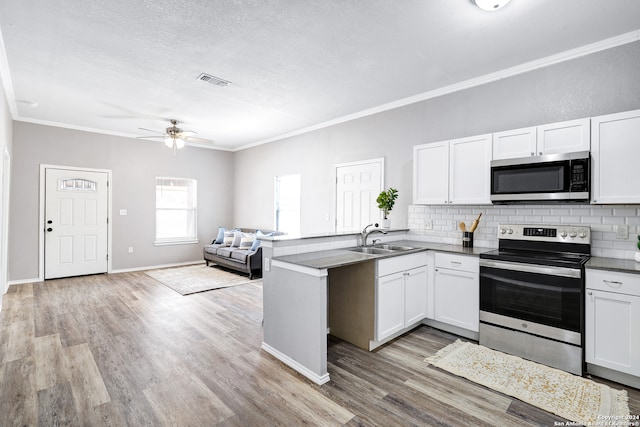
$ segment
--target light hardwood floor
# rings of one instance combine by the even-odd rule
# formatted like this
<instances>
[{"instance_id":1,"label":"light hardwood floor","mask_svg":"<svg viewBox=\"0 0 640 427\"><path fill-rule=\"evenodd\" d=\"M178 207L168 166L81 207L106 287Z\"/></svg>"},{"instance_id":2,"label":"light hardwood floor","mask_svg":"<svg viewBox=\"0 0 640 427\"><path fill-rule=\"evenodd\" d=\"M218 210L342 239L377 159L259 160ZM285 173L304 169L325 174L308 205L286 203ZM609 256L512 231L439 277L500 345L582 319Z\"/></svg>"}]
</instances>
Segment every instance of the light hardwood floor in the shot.
<instances>
[{"instance_id":1,"label":"light hardwood floor","mask_svg":"<svg viewBox=\"0 0 640 427\"><path fill-rule=\"evenodd\" d=\"M13 286L3 298L3 309L0 315L0 426L25 425L87 425L266 426L270 425L377 426L435 425L440 426L552 426L561 419L536 408L424 364L423 359L458 338L423 325L371 354L337 339L329 338L329 368L331 382L322 386L314 385L261 350L262 290L259 282L182 297L142 272L80 277ZM628 388L632 415L640 413L640 391Z\"/></svg>"}]
</instances>

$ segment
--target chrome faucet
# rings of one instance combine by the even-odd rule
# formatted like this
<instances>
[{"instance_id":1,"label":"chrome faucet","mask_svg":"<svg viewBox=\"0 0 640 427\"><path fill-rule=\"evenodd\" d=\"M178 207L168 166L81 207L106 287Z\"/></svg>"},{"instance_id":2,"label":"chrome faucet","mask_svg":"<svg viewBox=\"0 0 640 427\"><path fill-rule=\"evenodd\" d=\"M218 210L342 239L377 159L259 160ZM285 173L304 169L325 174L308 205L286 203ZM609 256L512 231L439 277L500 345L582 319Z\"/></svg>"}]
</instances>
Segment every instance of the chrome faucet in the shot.
<instances>
[{"instance_id":1,"label":"chrome faucet","mask_svg":"<svg viewBox=\"0 0 640 427\"><path fill-rule=\"evenodd\" d=\"M377 223L375 224L370 224L364 227L361 234L362 242L362 246L367 246L367 237L371 234L375 232L378 232L383 234L387 234L387 231L379 228ZM376 227L368 231L369 227L373 227L371 226Z\"/></svg>"}]
</instances>

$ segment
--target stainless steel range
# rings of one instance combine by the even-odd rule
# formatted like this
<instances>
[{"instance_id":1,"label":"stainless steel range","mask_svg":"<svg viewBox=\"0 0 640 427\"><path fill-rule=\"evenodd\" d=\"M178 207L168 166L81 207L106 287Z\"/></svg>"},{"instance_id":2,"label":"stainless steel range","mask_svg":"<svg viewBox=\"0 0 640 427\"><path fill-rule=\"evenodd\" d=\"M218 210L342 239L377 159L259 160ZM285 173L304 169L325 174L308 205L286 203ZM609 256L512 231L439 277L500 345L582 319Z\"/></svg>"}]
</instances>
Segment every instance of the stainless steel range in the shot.
<instances>
[{"instance_id":1,"label":"stainless steel range","mask_svg":"<svg viewBox=\"0 0 640 427\"><path fill-rule=\"evenodd\" d=\"M479 340L482 345L580 375L584 374L584 266L590 255L591 232L589 226L511 225L498 226L499 249L480 254L480 319Z\"/></svg>"}]
</instances>

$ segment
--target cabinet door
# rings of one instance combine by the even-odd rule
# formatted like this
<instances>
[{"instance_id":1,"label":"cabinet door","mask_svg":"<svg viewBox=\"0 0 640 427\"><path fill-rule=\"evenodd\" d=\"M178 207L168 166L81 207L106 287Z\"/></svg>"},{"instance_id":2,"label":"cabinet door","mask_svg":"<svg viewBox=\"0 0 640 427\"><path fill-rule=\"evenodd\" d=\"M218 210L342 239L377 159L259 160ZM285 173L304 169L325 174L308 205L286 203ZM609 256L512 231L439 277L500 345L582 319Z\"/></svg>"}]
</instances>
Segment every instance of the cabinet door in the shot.
<instances>
[{"instance_id":1,"label":"cabinet door","mask_svg":"<svg viewBox=\"0 0 640 427\"><path fill-rule=\"evenodd\" d=\"M640 155L640 110L591 118L592 130L592 202L602 204L617 204L640 203L640 186L637 179L632 179L637 172Z\"/></svg>"},{"instance_id":2,"label":"cabinet door","mask_svg":"<svg viewBox=\"0 0 640 427\"><path fill-rule=\"evenodd\" d=\"M585 356L588 363L604 367L640 377L640 297L610 292L606 292L588 289L586 297Z\"/></svg>"},{"instance_id":3,"label":"cabinet door","mask_svg":"<svg viewBox=\"0 0 640 427\"><path fill-rule=\"evenodd\" d=\"M537 143L538 155L547 154L566 153L590 150L590 119L587 118L537 126Z\"/></svg>"},{"instance_id":4,"label":"cabinet door","mask_svg":"<svg viewBox=\"0 0 640 427\"><path fill-rule=\"evenodd\" d=\"M381 340L404 328L404 272L378 277L377 308L377 341Z\"/></svg>"},{"instance_id":5,"label":"cabinet door","mask_svg":"<svg viewBox=\"0 0 640 427\"><path fill-rule=\"evenodd\" d=\"M449 141L414 146L413 185L413 194L414 204L445 204L449 203L449 189L448 185L449 167Z\"/></svg>"},{"instance_id":6,"label":"cabinet door","mask_svg":"<svg viewBox=\"0 0 640 427\"><path fill-rule=\"evenodd\" d=\"M491 204L490 195L490 167L492 142L491 134L472 137L459 139L450 141L450 151L449 156L450 160L449 173L449 199L452 204Z\"/></svg>"},{"instance_id":7,"label":"cabinet door","mask_svg":"<svg viewBox=\"0 0 640 427\"><path fill-rule=\"evenodd\" d=\"M409 326L426 318L427 308L427 266L410 270L405 273L405 308L404 319L405 327Z\"/></svg>"},{"instance_id":8,"label":"cabinet door","mask_svg":"<svg viewBox=\"0 0 640 427\"><path fill-rule=\"evenodd\" d=\"M519 129L494 133L492 139L492 160L526 157L535 155L536 151L536 127L530 127Z\"/></svg>"},{"instance_id":9,"label":"cabinet door","mask_svg":"<svg viewBox=\"0 0 640 427\"><path fill-rule=\"evenodd\" d=\"M478 332L479 316L479 276L475 273L436 268L435 277L435 320L475 332Z\"/></svg>"}]
</instances>

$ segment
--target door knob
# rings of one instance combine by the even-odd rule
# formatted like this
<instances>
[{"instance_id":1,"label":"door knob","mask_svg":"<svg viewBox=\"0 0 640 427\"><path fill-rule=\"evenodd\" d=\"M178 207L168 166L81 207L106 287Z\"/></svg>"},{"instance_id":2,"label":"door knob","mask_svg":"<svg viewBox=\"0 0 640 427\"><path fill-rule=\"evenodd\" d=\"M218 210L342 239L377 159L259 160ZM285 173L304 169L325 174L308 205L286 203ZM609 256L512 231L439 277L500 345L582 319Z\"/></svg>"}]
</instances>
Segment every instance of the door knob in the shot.
<instances>
[{"instance_id":1,"label":"door knob","mask_svg":"<svg viewBox=\"0 0 640 427\"><path fill-rule=\"evenodd\" d=\"M48 220L47 223L48 224L52 224L53 221L52 220Z\"/></svg>"},{"instance_id":2,"label":"door knob","mask_svg":"<svg viewBox=\"0 0 640 427\"><path fill-rule=\"evenodd\" d=\"M48 229L47 227L47 232L52 232L53 230L53 228L49 227Z\"/></svg>"}]
</instances>

